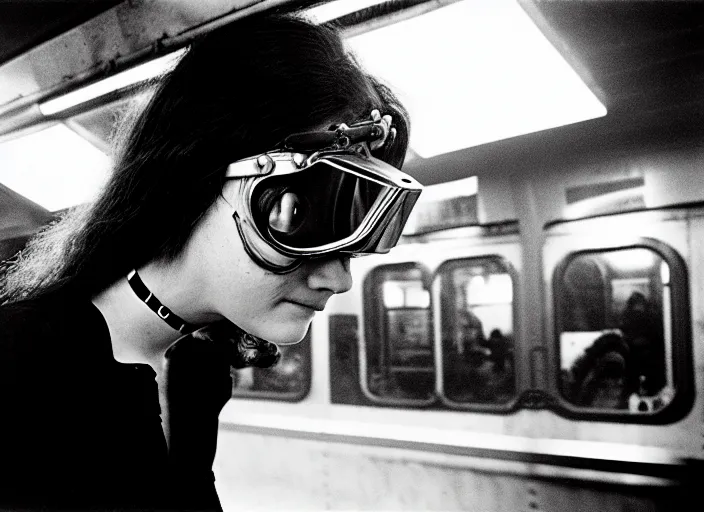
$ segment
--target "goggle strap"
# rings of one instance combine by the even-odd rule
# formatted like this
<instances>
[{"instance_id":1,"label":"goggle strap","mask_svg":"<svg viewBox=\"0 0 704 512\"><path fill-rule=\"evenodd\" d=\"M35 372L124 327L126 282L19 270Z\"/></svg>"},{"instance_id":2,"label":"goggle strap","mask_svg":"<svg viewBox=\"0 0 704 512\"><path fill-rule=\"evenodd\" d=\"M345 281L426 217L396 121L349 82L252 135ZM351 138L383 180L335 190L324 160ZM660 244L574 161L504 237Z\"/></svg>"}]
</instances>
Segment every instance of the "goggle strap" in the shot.
<instances>
[{"instance_id":1,"label":"goggle strap","mask_svg":"<svg viewBox=\"0 0 704 512\"><path fill-rule=\"evenodd\" d=\"M283 146L284 149L299 151L314 151L326 149L343 149L352 145L364 142L372 142L383 136L384 130L376 122L366 121L350 127L344 124L339 125L336 129L327 131L315 131L293 134L284 139Z\"/></svg>"},{"instance_id":2,"label":"goggle strap","mask_svg":"<svg viewBox=\"0 0 704 512\"><path fill-rule=\"evenodd\" d=\"M282 145L284 149L300 151L315 151L323 148L332 147L335 143L338 137L335 132L327 131L324 132L318 131L306 132L289 135L284 141Z\"/></svg>"}]
</instances>

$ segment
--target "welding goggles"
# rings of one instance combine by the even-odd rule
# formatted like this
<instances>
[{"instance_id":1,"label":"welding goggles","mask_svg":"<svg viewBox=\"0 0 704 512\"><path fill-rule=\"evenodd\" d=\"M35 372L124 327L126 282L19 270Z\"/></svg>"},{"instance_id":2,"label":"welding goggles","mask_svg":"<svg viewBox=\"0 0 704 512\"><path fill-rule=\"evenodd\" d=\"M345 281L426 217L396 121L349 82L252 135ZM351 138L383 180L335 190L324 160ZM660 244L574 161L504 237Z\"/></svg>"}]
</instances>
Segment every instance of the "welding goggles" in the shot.
<instances>
[{"instance_id":1,"label":"welding goggles","mask_svg":"<svg viewBox=\"0 0 704 512\"><path fill-rule=\"evenodd\" d=\"M374 111L371 120L351 125L337 125L330 130L295 134L287 137L277 150L237 161L229 165L226 178L243 178L233 216L246 250L251 258L265 269L278 273L290 272L305 259L335 254L358 255L387 252L396 245L411 211L423 188L415 179L372 155L368 144L394 135L394 129Z\"/></svg>"}]
</instances>

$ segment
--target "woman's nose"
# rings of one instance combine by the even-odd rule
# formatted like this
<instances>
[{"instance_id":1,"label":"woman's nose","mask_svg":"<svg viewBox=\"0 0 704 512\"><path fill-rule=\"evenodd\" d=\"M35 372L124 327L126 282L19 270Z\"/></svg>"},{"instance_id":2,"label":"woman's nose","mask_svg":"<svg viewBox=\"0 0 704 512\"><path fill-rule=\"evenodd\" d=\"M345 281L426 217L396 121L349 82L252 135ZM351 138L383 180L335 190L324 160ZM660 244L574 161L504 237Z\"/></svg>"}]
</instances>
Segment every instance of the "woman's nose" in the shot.
<instances>
[{"instance_id":1,"label":"woman's nose","mask_svg":"<svg viewBox=\"0 0 704 512\"><path fill-rule=\"evenodd\" d=\"M321 290L326 289L336 293L343 293L349 290L352 285L352 277L350 271L350 257L336 257L316 260L311 261L312 270L308 276L308 284L311 289L317 289Z\"/></svg>"}]
</instances>

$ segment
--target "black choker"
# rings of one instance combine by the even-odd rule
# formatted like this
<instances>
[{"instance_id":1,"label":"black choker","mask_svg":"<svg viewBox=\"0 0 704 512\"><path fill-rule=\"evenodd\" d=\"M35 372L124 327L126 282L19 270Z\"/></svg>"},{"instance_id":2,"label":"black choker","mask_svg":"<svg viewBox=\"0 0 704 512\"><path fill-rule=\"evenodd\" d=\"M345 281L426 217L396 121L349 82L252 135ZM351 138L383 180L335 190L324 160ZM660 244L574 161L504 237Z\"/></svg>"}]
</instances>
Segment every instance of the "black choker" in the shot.
<instances>
[{"instance_id":1,"label":"black choker","mask_svg":"<svg viewBox=\"0 0 704 512\"><path fill-rule=\"evenodd\" d=\"M127 276L127 280L134 293L153 311L165 322L174 329L184 334L188 334L194 331L195 328L176 315L159 301L149 290L134 269Z\"/></svg>"}]
</instances>

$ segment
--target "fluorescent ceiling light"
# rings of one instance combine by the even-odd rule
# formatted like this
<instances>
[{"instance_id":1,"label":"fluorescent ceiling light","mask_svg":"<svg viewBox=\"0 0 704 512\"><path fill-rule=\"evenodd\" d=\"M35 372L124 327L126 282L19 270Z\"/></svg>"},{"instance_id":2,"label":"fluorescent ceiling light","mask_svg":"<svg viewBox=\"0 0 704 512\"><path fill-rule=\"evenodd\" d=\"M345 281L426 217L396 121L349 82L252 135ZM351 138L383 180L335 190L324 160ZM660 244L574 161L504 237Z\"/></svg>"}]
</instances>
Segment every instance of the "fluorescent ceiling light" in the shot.
<instances>
[{"instance_id":1,"label":"fluorescent ceiling light","mask_svg":"<svg viewBox=\"0 0 704 512\"><path fill-rule=\"evenodd\" d=\"M0 147L0 182L15 191L51 211L55 211L92 200L107 178L110 164L108 156L64 125L57 124L49 128L3 143Z\"/></svg>"},{"instance_id":2,"label":"fluorescent ceiling light","mask_svg":"<svg viewBox=\"0 0 704 512\"><path fill-rule=\"evenodd\" d=\"M345 15L365 9L365 8L385 2L387 0L338 0L326 3L307 10L306 13L312 20L320 24L336 19Z\"/></svg>"},{"instance_id":3,"label":"fluorescent ceiling light","mask_svg":"<svg viewBox=\"0 0 704 512\"><path fill-rule=\"evenodd\" d=\"M39 108L43 115L48 116L53 115L112 92L149 80L171 70L188 49L184 48L114 75L64 95L40 104Z\"/></svg>"},{"instance_id":4,"label":"fluorescent ceiling light","mask_svg":"<svg viewBox=\"0 0 704 512\"><path fill-rule=\"evenodd\" d=\"M399 95L410 112L412 125L411 146L422 157L428 157L502 139L604 116L606 109L534 24L517 2L510 0L464 0L407 20L350 38L347 42L368 71L386 81Z\"/></svg>"}]
</instances>

